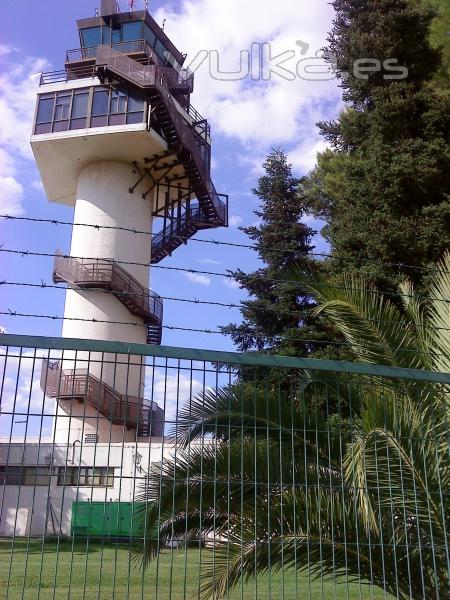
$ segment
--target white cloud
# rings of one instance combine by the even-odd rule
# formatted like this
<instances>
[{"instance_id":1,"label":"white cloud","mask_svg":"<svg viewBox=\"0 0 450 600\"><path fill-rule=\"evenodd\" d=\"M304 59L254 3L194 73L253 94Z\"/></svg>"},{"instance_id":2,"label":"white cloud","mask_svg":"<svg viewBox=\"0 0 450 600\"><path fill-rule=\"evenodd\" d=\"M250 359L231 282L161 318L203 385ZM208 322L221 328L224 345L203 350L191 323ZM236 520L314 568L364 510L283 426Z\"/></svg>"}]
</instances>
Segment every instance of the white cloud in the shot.
<instances>
[{"instance_id":1,"label":"white cloud","mask_svg":"<svg viewBox=\"0 0 450 600\"><path fill-rule=\"evenodd\" d=\"M248 0L244 3L240 0L186 0L176 9L165 8L157 12L157 21L167 18L166 29L169 36L182 50L188 52L187 65L202 50L217 50L221 69L237 70L241 51L250 50L253 42L269 42L272 47L272 57L289 50L294 57L284 65L294 73L298 62L306 57L316 59L315 53L326 44L326 36L332 25L333 10L327 0L306 1L286 0L274 7L272 0ZM312 147L321 140L314 123L325 118L330 118L333 107L340 104L340 92L335 80L323 81L310 81L297 77L290 81L274 75L269 81L254 81L249 77L236 81L224 81L210 76L210 56L196 71L196 93L192 102L213 121L214 129L245 144L249 155L260 149L267 153L267 146L277 144L289 146L301 140ZM299 40L309 43L309 51L303 56L301 48L295 43Z\"/></svg>"},{"instance_id":2,"label":"white cloud","mask_svg":"<svg viewBox=\"0 0 450 600\"><path fill-rule=\"evenodd\" d=\"M21 352L17 350L13 351L7 355L3 354L0 357L0 378L4 373L5 378L1 398L1 406L3 411L26 412L38 414L51 412L55 401L45 397L40 387L40 382L43 357L48 358L50 354L45 350L26 350ZM59 351L51 350L51 360L57 359L60 354Z\"/></svg>"},{"instance_id":3,"label":"white cloud","mask_svg":"<svg viewBox=\"0 0 450 600\"><path fill-rule=\"evenodd\" d=\"M31 184L34 189L41 192L44 192L44 187L42 182L40 179L36 179L32 181L32 184Z\"/></svg>"},{"instance_id":4,"label":"white cloud","mask_svg":"<svg viewBox=\"0 0 450 600\"><path fill-rule=\"evenodd\" d=\"M39 80L36 74L49 66L44 59L22 56L16 48L0 45L0 211L16 216L23 213L23 188L18 179L18 172L22 169L30 167L33 158L29 141L31 133L36 100L36 94Z\"/></svg>"},{"instance_id":5,"label":"white cloud","mask_svg":"<svg viewBox=\"0 0 450 600\"><path fill-rule=\"evenodd\" d=\"M227 287L231 289L239 289L240 287L239 283L235 280L231 278L228 277L223 279L223 284Z\"/></svg>"},{"instance_id":6,"label":"white cloud","mask_svg":"<svg viewBox=\"0 0 450 600\"><path fill-rule=\"evenodd\" d=\"M229 219L229 225L232 227L237 227L243 223L243 221L242 217L236 215L232 215Z\"/></svg>"},{"instance_id":7,"label":"white cloud","mask_svg":"<svg viewBox=\"0 0 450 600\"><path fill-rule=\"evenodd\" d=\"M165 410L165 422L172 422L176 420L177 411L183 407L189 399L198 395L204 388L203 383L190 376L182 371L173 375L161 369L157 369L154 374L154 378L150 378L150 375L147 376L146 389L150 390L153 384L153 399L160 407Z\"/></svg>"},{"instance_id":8,"label":"white cloud","mask_svg":"<svg viewBox=\"0 0 450 600\"><path fill-rule=\"evenodd\" d=\"M313 144L309 143L309 140L305 140L289 152L288 156L289 160L293 165L294 172L302 173L306 173L312 170L316 164L317 154L324 151L327 146L326 142L323 140L318 140Z\"/></svg>"},{"instance_id":9,"label":"white cloud","mask_svg":"<svg viewBox=\"0 0 450 600\"><path fill-rule=\"evenodd\" d=\"M223 262L207 258L203 258L205 259L197 259L197 262L200 263L215 265L222 265L223 263Z\"/></svg>"},{"instance_id":10,"label":"white cloud","mask_svg":"<svg viewBox=\"0 0 450 600\"><path fill-rule=\"evenodd\" d=\"M5 177L0 175L0 213L12 216L19 216L23 214L24 210L22 205L23 195L23 187L14 177L10 176Z\"/></svg>"},{"instance_id":11,"label":"white cloud","mask_svg":"<svg viewBox=\"0 0 450 600\"><path fill-rule=\"evenodd\" d=\"M211 281L211 279L210 278L206 276L201 274L193 273L187 272L189 273L183 273L186 278L192 282L197 284L204 285L210 285Z\"/></svg>"}]
</instances>

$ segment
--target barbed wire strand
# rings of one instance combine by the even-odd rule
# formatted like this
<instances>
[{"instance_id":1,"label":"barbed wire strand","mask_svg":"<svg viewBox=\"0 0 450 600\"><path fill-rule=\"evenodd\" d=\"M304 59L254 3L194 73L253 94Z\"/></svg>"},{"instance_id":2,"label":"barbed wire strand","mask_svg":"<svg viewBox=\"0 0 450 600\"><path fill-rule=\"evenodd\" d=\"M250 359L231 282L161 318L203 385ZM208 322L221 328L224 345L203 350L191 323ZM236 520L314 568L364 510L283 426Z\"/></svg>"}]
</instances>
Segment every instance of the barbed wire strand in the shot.
<instances>
[{"instance_id":1,"label":"barbed wire strand","mask_svg":"<svg viewBox=\"0 0 450 600\"><path fill-rule=\"evenodd\" d=\"M170 267L130 261L123 261L107 258L70 256L69 254L60 254L41 252L36 252L25 250L17 250L7 249L0 247L0 252L10 253L20 255L23 257L33 256L50 257L54 258L58 256L65 259L71 258L77 260L103 261L123 265L138 266L176 271L194 274L224 277L230 279L236 279L233 275L229 273L205 271L184 267ZM386 296L399 297L400 293L365 288L365 289L346 286L341 286L331 283L326 283L314 282L314 285L320 287L330 287L334 289L358 292L364 292L383 297ZM274 283L280 283L293 286L297 288L301 286L301 282L280 278L274 278L258 275L262 280ZM430 300L425 296L406 294L401 294L402 297L423 300ZM434 301L450 304L450 299L444 298L433 298ZM234 308L239 307L237 304L222 304L217 302L217 305ZM50 285L36 285L36 287L53 287ZM248 308L246 305L242 307ZM440 271L445 273L447 271Z\"/></svg>"},{"instance_id":2,"label":"barbed wire strand","mask_svg":"<svg viewBox=\"0 0 450 600\"><path fill-rule=\"evenodd\" d=\"M71 321L91 323L104 323L122 325L130 325L138 327L146 327L144 323L121 321L115 321L103 320L92 318L91 319L75 317L64 317L57 315L48 315L21 313L9 309L9 312L0 311L0 315L12 317L43 319L55 321ZM331 340L309 340L291 336L279 335L281 336L267 336L250 334L252 338L255 339L280 343L286 341L295 341L296 343L313 344L317 344L353 347L353 345L347 342L339 342ZM226 336L226 334L219 330L205 329L167 325L163 325L162 328L167 330ZM398 351L418 353L424 355L449 357L450 353L426 352L419 348L409 348L399 347ZM385 347L380 343L380 348Z\"/></svg>"},{"instance_id":3,"label":"barbed wire strand","mask_svg":"<svg viewBox=\"0 0 450 600\"><path fill-rule=\"evenodd\" d=\"M31 217L23 217L4 214L0 214L0 218L7 220L25 221L39 223L45 223L55 225L61 225L75 227L86 227L99 230L101 229L118 230L134 234L152 237L158 236L160 232L156 233L130 228L118 226L98 225L57 220L55 219L43 219ZM360 258L349 256L338 256L327 253L318 253L310 252L307 256L322 258L330 258L337 261L354 261L381 264L388 267L394 267L400 269L405 269L430 272L439 270L435 267L431 266L424 267L402 263L387 262L368 257ZM226 242L213 239L204 239L193 237L167 234L166 239L176 239L183 242L190 241L201 243L248 249L258 251L258 246L233 242ZM284 249L278 249L280 253L293 250L286 248ZM271 251L277 251L276 248Z\"/></svg>"},{"instance_id":4,"label":"barbed wire strand","mask_svg":"<svg viewBox=\"0 0 450 600\"><path fill-rule=\"evenodd\" d=\"M71 289L85 293L101 293L112 294L116 296L146 298L150 299L152 297L146 294L129 292L123 292L100 288L65 288L57 285L49 284L42 282L40 284L0 281L0 286L11 286L28 287L44 289L55 289L63 291ZM158 296L161 300L202 305L209 305L240 310L250 308L245 305L196 299L173 297ZM249 309L252 310L267 312L274 312L279 315L288 316L299 319L311 316L311 311L288 311L278 307L260 307L256 306ZM439 327L428 325L421 325L411 322L405 324L419 328L437 330L450 331L450 327ZM398 321L366 318L366 321L381 324L398 324Z\"/></svg>"}]
</instances>

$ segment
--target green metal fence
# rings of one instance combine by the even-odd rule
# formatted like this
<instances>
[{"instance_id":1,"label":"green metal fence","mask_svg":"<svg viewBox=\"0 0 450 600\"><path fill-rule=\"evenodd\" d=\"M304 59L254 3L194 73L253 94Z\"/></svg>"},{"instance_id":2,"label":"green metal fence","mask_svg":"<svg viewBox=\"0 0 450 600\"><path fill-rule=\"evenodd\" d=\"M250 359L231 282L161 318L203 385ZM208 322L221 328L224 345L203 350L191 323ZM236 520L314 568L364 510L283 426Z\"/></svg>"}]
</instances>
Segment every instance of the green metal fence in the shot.
<instances>
[{"instance_id":1,"label":"green metal fence","mask_svg":"<svg viewBox=\"0 0 450 600\"><path fill-rule=\"evenodd\" d=\"M450 374L355 364L105 342L2 335L0 339L0 588L5 600L82 598L153 599L221 598L238 599L442 599L450 597Z\"/></svg>"}]
</instances>

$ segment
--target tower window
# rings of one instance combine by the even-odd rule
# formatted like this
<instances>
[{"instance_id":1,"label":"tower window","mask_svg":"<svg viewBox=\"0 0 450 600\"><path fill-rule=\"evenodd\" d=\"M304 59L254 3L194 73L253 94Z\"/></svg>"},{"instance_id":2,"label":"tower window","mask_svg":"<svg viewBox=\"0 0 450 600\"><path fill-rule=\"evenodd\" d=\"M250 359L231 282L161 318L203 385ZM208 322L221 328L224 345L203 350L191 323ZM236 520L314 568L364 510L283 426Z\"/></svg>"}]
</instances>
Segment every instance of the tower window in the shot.
<instances>
[{"instance_id":1,"label":"tower window","mask_svg":"<svg viewBox=\"0 0 450 600\"><path fill-rule=\"evenodd\" d=\"M75 90L72 105L72 111L71 118L70 129L80 129L86 127L86 121L88 109L89 91L87 90Z\"/></svg>"},{"instance_id":2,"label":"tower window","mask_svg":"<svg viewBox=\"0 0 450 600\"><path fill-rule=\"evenodd\" d=\"M53 115L54 109L55 99L54 94L45 96L41 96L39 99L36 122L35 133L38 134L42 134L51 132L52 128Z\"/></svg>"},{"instance_id":3,"label":"tower window","mask_svg":"<svg viewBox=\"0 0 450 600\"><path fill-rule=\"evenodd\" d=\"M154 32L146 25L145 24L144 32L144 36L147 43L153 48L156 42L156 36Z\"/></svg>"},{"instance_id":4,"label":"tower window","mask_svg":"<svg viewBox=\"0 0 450 600\"><path fill-rule=\"evenodd\" d=\"M143 21L137 21L139 22L124 23L122 29L122 42L134 41L143 39Z\"/></svg>"},{"instance_id":5,"label":"tower window","mask_svg":"<svg viewBox=\"0 0 450 600\"><path fill-rule=\"evenodd\" d=\"M65 120L69 118L71 97L71 94L62 93L64 94L57 94L55 112L55 120L59 121L61 120Z\"/></svg>"},{"instance_id":6,"label":"tower window","mask_svg":"<svg viewBox=\"0 0 450 600\"><path fill-rule=\"evenodd\" d=\"M87 28L81 30L81 38L83 48L88 48L97 46L101 44L101 27L95 27L93 28Z\"/></svg>"},{"instance_id":7,"label":"tower window","mask_svg":"<svg viewBox=\"0 0 450 600\"><path fill-rule=\"evenodd\" d=\"M144 99L136 97L130 95L128 102L127 124L142 123L144 118Z\"/></svg>"},{"instance_id":8,"label":"tower window","mask_svg":"<svg viewBox=\"0 0 450 600\"><path fill-rule=\"evenodd\" d=\"M55 132L66 131L69 127L70 107L71 105L72 93L63 92L57 94L56 98L54 120L53 131Z\"/></svg>"},{"instance_id":9,"label":"tower window","mask_svg":"<svg viewBox=\"0 0 450 600\"><path fill-rule=\"evenodd\" d=\"M110 113L113 114L126 113L127 95L123 92L115 90L111 93L111 98Z\"/></svg>"}]
</instances>

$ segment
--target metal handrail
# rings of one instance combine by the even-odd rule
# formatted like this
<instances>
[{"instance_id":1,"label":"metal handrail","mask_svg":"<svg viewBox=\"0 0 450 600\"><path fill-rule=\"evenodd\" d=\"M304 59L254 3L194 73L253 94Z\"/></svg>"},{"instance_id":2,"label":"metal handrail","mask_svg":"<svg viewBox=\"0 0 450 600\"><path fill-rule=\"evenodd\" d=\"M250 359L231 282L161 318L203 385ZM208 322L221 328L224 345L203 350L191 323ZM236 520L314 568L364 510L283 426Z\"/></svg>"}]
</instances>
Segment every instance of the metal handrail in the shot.
<instances>
[{"instance_id":1,"label":"metal handrail","mask_svg":"<svg viewBox=\"0 0 450 600\"><path fill-rule=\"evenodd\" d=\"M62 370L59 362L52 363L47 359L43 359L40 382L41 389L49 398L66 399L81 398L93 406L102 414L111 420L112 424L118 424L133 428L145 428L149 424L150 413L157 405L153 401L147 402L138 397L121 394L89 372L81 370Z\"/></svg>"},{"instance_id":2,"label":"metal handrail","mask_svg":"<svg viewBox=\"0 0 450 600\"><path fill-rule=\"evenodd\" d=\"M66 52L66 63L77 62L84 60L95 60L99 45L95 46L85 47L68 50ZM143 39L137 40L116 43L112 43L111 47L119 52L126 54L139 53L148 53L147 46L150 48L147 42Z\"/></svg>"},{"instance_id":3,"label":"metal handrail","mask_svg":"<svg viewBox=\"0 0 450 600\"><path fill-rule=\"evenodd\" d=\"M140 284L135 278L113 260L103 259L77 259L64 255L58 250L55 255L53 278L56 283L64 281L75 286L84 287L108 287L130 311L143 319L148 324L162 325L163 316L163 301L159 295Z\"/></svg>"}]
</instances>

